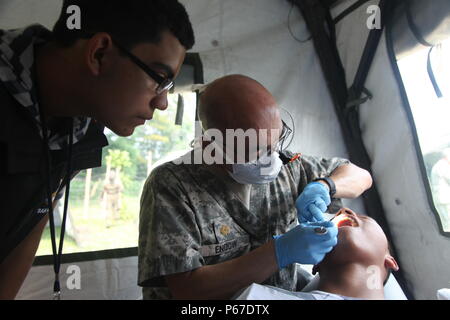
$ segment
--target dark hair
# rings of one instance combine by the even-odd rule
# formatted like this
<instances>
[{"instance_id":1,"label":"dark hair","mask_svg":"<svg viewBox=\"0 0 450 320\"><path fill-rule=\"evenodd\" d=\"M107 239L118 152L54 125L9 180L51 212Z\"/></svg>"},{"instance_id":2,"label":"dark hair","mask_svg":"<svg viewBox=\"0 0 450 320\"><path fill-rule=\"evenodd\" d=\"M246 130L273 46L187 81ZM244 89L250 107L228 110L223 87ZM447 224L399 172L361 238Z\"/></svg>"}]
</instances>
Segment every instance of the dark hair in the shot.
<instances>
[{"instance_id":1,"label":"dark hair","mask_svg":"<svg viewBox=\"0 0 450 320\"><path fill-rule=\"evenodd\" d=\"M72 46L77 39L84 38L89 34L100 32L107 32L129 50L136 45L144 42L157 43L161 40L161 32L170 31L187 50L191 49L195 42L194 32L188 15L183 5L176 0L64 0L60 16L53 29L53 38L56 43L64 47ZM67 28L67 20L71 15L65 12L70 5L77 5L81 12L81 30Z\"/></svg>"}]
</instances>

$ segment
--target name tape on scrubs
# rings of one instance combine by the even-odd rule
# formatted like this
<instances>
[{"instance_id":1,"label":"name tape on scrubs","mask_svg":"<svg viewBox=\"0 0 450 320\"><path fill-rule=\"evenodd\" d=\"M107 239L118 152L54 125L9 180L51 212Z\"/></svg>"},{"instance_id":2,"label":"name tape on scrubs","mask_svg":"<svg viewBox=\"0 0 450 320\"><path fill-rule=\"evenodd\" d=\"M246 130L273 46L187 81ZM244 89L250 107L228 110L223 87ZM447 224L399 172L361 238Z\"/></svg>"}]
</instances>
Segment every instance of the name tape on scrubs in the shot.
<instances>
[{"instance_id":1,"label":"name tape on scrubs","mask_svg":"<svg viewBox=\"0 0 450 320\"><path fill-rule=\"evenodd\" d=\"M244 246L248 245L249 240L249 236L243 236L229 241L217 244L202 246L199 250L203 257L207 257L214 256L234 251Z\"/></svg>"}]
</instances>

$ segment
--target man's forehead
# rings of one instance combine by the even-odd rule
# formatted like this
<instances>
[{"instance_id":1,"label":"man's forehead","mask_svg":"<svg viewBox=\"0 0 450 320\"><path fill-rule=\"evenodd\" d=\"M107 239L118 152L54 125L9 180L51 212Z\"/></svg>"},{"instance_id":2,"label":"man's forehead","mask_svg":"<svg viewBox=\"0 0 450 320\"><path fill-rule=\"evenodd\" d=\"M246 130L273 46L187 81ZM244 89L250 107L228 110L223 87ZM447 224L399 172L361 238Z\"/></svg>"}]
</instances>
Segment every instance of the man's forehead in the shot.
<instances>
[{"instance_id":1,"label":"man's forehead","mask_svg":"<svg viewBox=\"0 0 450 320\"><path fill-rule=\"evenodd\" d=\"M162 62L156 61L157 62L153 62L149 63L149 66L157 70L161 70L164 71L168 78L174 78L177 72L177 70L174 70L174 68Z\"/></svg>"}]
</instances>

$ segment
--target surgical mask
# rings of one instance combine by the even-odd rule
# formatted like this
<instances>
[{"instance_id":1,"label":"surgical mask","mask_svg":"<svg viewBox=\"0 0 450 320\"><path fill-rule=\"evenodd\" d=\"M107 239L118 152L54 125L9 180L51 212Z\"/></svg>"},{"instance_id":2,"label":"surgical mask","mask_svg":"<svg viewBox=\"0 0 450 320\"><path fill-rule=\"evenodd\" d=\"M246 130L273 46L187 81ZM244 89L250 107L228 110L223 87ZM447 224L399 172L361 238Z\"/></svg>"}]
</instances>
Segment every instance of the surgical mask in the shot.
<instances>
[{"instance_id":1,"label":"surgical mask","mask_svg":"<svg viewBox=\"0 0 450 320\"><path fill-rule=\"evenodd\" d=\"M262 157L258 160L254 162L242 164L232 164L232 172L228 172L231 177L237 182L243 184L264 184L269 183L275 180L278 176L283 164L279 156L279 152L272 152L270 156L266 155Z\"/></svg>"}]
</instances>

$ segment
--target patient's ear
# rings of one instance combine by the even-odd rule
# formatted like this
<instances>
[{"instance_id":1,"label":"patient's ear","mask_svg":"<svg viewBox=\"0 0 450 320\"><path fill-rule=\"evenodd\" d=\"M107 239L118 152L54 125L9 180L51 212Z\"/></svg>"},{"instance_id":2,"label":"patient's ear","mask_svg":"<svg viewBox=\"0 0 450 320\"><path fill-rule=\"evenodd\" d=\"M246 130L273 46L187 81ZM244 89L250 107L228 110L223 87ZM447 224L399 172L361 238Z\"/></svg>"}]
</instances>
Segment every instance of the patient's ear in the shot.
<instances>
[{"instance_id":1,"label":"patient's ear","mask_svg":"<svg viewBox=\"0 0 450 320\"><path fill-rule=\"evenodd\" d=\"M384 265L386 269L390 269L396 271L400 270L399 269L399 267L396 261L390 254L386 255Z\"/></svg>"}]
</instances>

